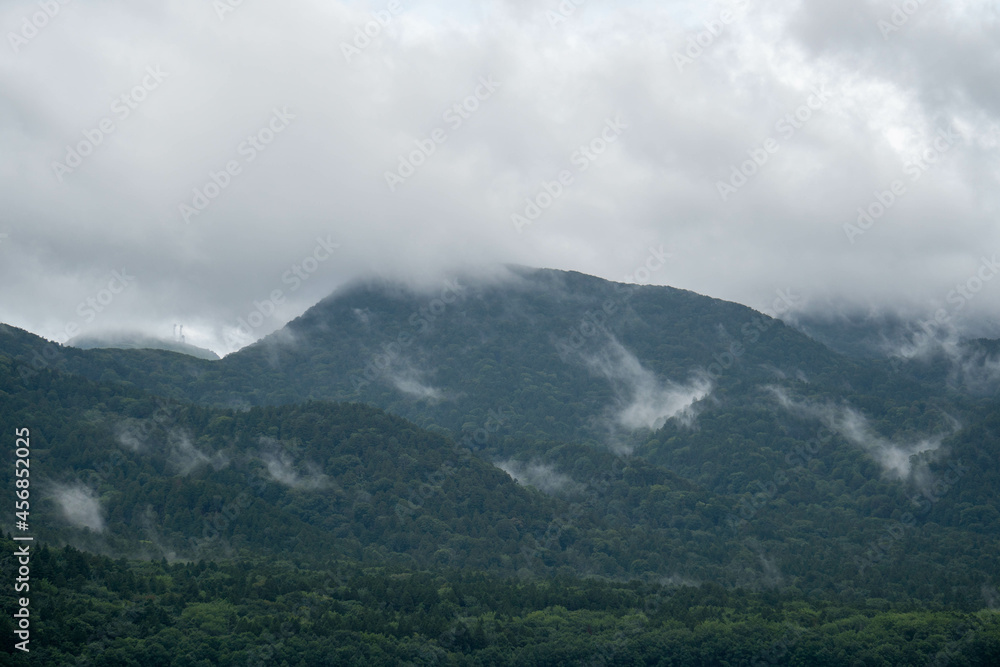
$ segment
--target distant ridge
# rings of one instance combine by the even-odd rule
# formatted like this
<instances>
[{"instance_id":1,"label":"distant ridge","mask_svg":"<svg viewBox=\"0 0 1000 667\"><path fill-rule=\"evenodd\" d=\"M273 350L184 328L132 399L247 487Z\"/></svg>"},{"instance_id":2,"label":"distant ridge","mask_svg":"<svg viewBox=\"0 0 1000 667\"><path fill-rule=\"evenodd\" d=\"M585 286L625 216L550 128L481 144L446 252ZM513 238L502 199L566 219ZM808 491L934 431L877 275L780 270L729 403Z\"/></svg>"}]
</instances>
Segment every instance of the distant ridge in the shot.
<instances>
[{"instance_id":1,"label":"distant ridge","mask_svg":"<svg viewBox=\"0 0 1000 667\"><path fill-rule=\"evenodd\" d=\"M171 351L206 360L219 360L220 358L215 352L179 341L154 337L138 332L112 332L108 333L79 336L68 341L66 345L82 349L150 349Z\"/></svg>"}]
</instances>

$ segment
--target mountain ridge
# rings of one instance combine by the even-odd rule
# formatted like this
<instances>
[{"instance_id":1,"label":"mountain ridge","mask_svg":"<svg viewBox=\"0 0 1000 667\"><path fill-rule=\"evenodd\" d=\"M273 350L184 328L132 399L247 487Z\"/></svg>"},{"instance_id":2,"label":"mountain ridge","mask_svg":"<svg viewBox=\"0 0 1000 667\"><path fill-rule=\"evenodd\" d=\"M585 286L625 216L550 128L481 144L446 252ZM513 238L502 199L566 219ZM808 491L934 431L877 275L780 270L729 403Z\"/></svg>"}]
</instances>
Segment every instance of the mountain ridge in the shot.
<instances>
[{"instance_id":1,"label":"mountain ridge","mask_svg":"<svg viewBox=\"0 0 1000 667\"><path fill-rule=\"evenodd\" d=\"M319 553L335 546L366 562L404 562L411 566L477 567L529 576L569 571L585 576L657 578L761 589L791 589L840 595L958 602L976 594L972 584L997 567L1000 411L994 403L878 360L861 362L837 353L777 320L743 306L671 288L618 284L581 274L537 270L510 281L460 282L451 292L406 289L395 283L370 284L332 295L275 335L218 362L158 350L82 350L59 346L12 327L0 327L1 414L12 423L32 423L62 448L50 457L54 489L69 489L84 508L114 507L108 515L86 514L84 527L50 534L95 550L139 543L185 559L207 516L239 553ZM157 400L178 406L176 428L157 425ZM111 531L103 537L85 533L101 516ZM360 387L351 382L371 362L376 372ZM53 526L62 525L56 499L46 515ZM914 506L913 498L936 487L932 502ZM955 465L971 472L952 480ZM156 499L150 515L142 498ZM950 558L950 568L927 569Z\"/></svg>"}]
</instances>

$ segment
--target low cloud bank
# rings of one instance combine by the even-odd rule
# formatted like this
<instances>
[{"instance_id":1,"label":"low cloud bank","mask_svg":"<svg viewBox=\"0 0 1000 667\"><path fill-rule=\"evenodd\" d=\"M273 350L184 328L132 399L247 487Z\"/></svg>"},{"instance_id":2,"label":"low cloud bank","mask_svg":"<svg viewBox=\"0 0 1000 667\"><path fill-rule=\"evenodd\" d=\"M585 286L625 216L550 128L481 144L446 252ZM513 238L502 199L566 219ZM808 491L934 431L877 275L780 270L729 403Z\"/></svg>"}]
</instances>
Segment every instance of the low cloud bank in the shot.
<instances>
[{"instance_id":1,"label":"low cloud bank","mask_svg":"<svg viewBox=\"0 0 1000 667\"><path fill-rule=\"evenodd\" d=\"M912 442L894 442L875 433L865 416L855 409L847 405L837 405L828 402L800 401L793 399L784 389L777 387L768 387L783 408L797 415L819 420L828 428L841 436L850 443L864 450L876 461L880 464L886 473L899 478L909 478L914 471L911 457L924 453L938 450L945 435L928 436ZM956 422L952 425L957 428Z\"/></svg>"}]
</instances>

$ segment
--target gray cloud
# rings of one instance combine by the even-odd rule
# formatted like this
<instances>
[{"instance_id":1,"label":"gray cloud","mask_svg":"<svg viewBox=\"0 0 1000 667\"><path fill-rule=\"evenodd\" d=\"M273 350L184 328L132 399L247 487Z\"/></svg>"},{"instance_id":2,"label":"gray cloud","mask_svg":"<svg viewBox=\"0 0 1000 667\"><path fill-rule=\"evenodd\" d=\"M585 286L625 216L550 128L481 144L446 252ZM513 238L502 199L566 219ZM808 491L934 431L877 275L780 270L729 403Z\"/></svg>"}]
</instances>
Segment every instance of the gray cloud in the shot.
<instances>
[{"instance_id":1,"label":"gray cloud","mask_svg":"<svg viewBox=\"0 0 1000 667\"><path fill-rule=\"evenodd\" d=\"M441 390L426 383L423 379L424 373L406 358L396 357L391 362L386 372L388 381L397 389L407 395L419 399L434 402L441 400L444 396Z\"/></svg>"},{"instance_id":2,"label":"gray cloud","mask_svg":"<svg viewBox=\"0 0 1000 667\"><path fill-rule=\"evenodd\" d=\"M269 477L275 482L294 489L307 490L316 490L329 487L331 483L328 477L322 473L319 466L309 461L296 462L291 452L286 449L286 445L272 438L262 437L258 440L264 448L258 455L260 460L265 466Z\"/></svg>"},{"instance_id":3,"label":"gray cloud","mask_svg":"<svg viewBox=\"0 0 1000 667\"><path fill-rule=\"evenodd\" d=\"M841 436L850 443L866 451L883 469L886 474L900 478L910 478L912 473L917 481L925 473L922 467L914 468L912 457L922 454L937 452L946 434L929 435L911 442L896 442L878 435L861 412L846 404L841 405L795 400L784 390L778 387L768 387L783 407L796 414L818 419L828 428ZM949 418L953 429L959 429L959 423Z\"/></svg>"},{"instance_id":4,"label":"gray cloud","mask_svg":"<svg viewBox=\"0 0 1000 667\"><path fill-rule=\"evenodd\" d=\"M74 526L81 528L87 528L99 533L103 532L105 527L101 503L99 498L95 491L81 484L54 484L50 492L51 496L60 508L65 519Z\"/></svg>"},{"instance_id":5,"label":"gray cloud","mask_svg":"<svg viewBox=\"0 0 1000 667\"><path fill-rule=\"evenodd\" d=\"M552 494L567 490L575 490L581 486L573 481L569 476L558 472L553 465L535 462L527 463L511 459L494 464L504 471L519 484L532 486L545 493Z\"/></svg>"},{"instance_id":6,"label":"gray cloud","mask_svg":"<svg viewBox=\"0 0 1000 667\"><path fill-rule=\"evenodd\" d=\"M639 265L651 244L683 248L654 280L762 308L777 288L793 288L815 309L833 301L927 312L927 295L945 295L1000 244L996 220L1000 173L1000 93L993 83L1000 42L995 2L928 3L885 39L877 22L892 15L892 1L753 3L681 69L676 59L729 4L626 2L612 6L587 3L551 24L559 3L409 3L349 63L342 49L384 4L305 2L295 6L246 2L220 19L211 3L171 0L151 6L100 1L70 4L15 51L8 41L0 52L0 278L6 288L0 320L55 338L126 327L169 338L174 323L184 323L187 342L224 353L272 331L348 280L375 272L428 284L447 271L473 270L503 262L571 269L615 279ZM906 192L852 244L843 229L898 179ZM724 202L717 188L770 140L779 148ZM949 127L961 137L914 181L905 167ZM991 284L955 318L956 325L997 312L1000 290ZM0 26L18 35L38 5L19 0L0 7ZM573 177L529 226L517 232L510 217L533 202L547 203L562 171ZM803 108L817 87L829 96L789 137L783 120ZM89 136L101 141L69 173L52 167ZM422 163L391 193L385 173L400 170L400 160ZM625 126L610 144L601 140L608 121L619 117ZM135 276L122 291L109 291L114 270ZM179 206L201 204L203 209L186 223ZM480 82L485 76L498 84L488 97ZM240 321L259 321L242 338ZM426 149L437 128L445 140Z\"/></svg>"},{"instance_id":7,"label":"gray cloud","mask_svg":"<svg viewBox=\"0 0 1000 667\"><path fill-rule=\"evenodd\" d=\"M1000 356L979 350L965 352L956 359L956 364L953 371L952 379L955 384L959 384L976 392L986 393L995 391L1000 383Z\"/></svg>"},{"instance_id":8,"label":"gray cloud","mask_svg":"<svg viewBox=\"0 0 1000 667\"><path fill-rule=\"evenodd\" d=\"M142 420L124 420L115 426L115 431L116 439L121 446L135 452L140 452L145 450L150 429L149 422Z\"/></svg>"},{"instance_id":9,"label":"gray cloud","mask_svg":"<svg viewBox=\"0 0 1000 667\"><path fill-rule=\"evenodd\" d=\"M708 396L712 388L712 382L706 377L697 375L684 385L668 380L661 381L653 372L643 366L635 355L626 348L611 334L596 354L582 353L583 361L593 373L610 381L616 392L618 403L614 411L615 426L631 431L642 429L660 429L669 419L676 419L686 425L691 425L695 417L694 404Z\"/></svg>"},{"instance_id":10,"label":"gray cloud","mask_svg":"<svg viewBox=\"0 0 1000 667\"><path fill-rule=\"evenodd\" d=\"M202 466L208 465L217 470L221 469L228 465L228 459L222 452L218 452L211 456L207 455L196 446L188 433L180 429L173 429L168 434L168 462L178 473L185 476Z\"/></svg>"},{"instance_id":11,"label":"gray cloud","mask_svg":"<svg viewBox=\"0 0 1000 667\"><path fill-rule=\"evenodd\" d=\"M440 399L442 395L441 390L424 384L412 377L398 376L393 376L391 379L395 387L401 391L417 398L435 401Z\"/></svg>"}]
</instances>

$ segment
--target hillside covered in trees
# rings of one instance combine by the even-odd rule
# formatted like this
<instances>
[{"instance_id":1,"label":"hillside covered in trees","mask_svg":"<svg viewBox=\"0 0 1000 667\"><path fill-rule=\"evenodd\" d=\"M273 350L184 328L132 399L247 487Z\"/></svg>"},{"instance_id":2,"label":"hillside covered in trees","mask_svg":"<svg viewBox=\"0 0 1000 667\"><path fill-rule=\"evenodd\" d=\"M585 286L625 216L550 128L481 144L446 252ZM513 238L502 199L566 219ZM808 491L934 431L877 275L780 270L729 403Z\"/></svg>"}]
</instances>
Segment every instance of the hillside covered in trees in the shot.
<instances>
[{"instance_id":1,"label":"hillside covered in trees","mask_svg":"<svg viewBox=\"0 0 1000 667\"><path fill-rule=\"evenodd\" d=\"M93 664L523 664L917 664L946 652L949 664L995 664L998 653L995 576L1000 570L1000 405L982 382L973 391L933 364L849 357L751 309L669 288L623 286L576 274L519 270L505 281L463 285L436 296L379 283L354 286L330 297L271 337L216 362L164 350L64 348L12 327L0 327L0 433L29 427L32 439L33 531L45 547L37 552L34 612L48 664L69 664L73 654ZM14 469L10 453L0 477L11 489ZM987 361L992 347L972 341ZM15 567L8 540L5 572Z\"/></svg>"}]
</instances>

